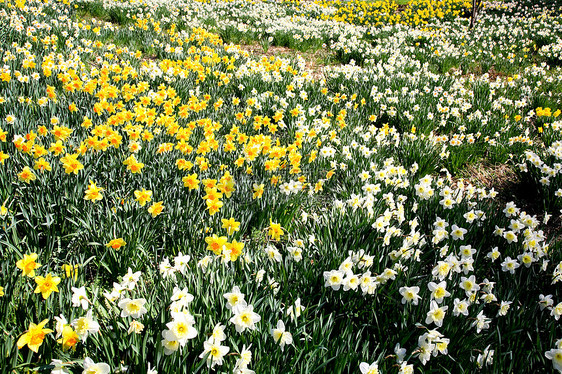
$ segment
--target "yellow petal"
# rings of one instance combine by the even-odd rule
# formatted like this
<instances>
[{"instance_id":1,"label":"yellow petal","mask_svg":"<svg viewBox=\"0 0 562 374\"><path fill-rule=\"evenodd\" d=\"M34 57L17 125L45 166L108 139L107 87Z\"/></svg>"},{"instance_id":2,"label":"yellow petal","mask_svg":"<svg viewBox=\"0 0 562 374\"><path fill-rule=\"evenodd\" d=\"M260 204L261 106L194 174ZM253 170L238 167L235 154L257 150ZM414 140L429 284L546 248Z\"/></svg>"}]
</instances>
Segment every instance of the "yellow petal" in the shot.
<instances>
[{"instance_id":1,"label":"yellow petal","mask_svg":"<svg viewBox=\"0 0 562 374\"><path fill-rule=\"evenodd\" d=\"M17 346L19 350L20 349L24 347L25 345L29 343L30 336L29 333L26 333L20 337L17 342Z\"/></svg>"}]
</instances>

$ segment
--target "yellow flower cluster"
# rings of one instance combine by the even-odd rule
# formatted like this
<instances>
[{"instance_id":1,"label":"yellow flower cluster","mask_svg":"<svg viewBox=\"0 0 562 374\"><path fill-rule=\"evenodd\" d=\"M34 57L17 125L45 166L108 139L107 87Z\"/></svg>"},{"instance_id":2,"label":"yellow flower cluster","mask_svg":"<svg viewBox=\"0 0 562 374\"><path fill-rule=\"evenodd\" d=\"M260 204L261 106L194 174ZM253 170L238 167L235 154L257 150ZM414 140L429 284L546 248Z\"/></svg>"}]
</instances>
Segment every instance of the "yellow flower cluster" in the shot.
<instances>
[{"instance_id":1,"label":"yellow flower cluster","mask_svg":"<svg viewBox=\"0 0 562 374\"><path fill-rule=\"evenodd\" d=\"M562 112L560 109L555 110L557 111L552 112L551 108L547 107L546 108L538 107L535 110L535 112L537 117L551 117L557 118Z\"/></svg>"},{"instance_id":2,"label":"yellow flower cluster","mask_svg":"<svg viewBox=\"0 0 562 374\"><path fill-rule=\"evenodd\" d=\"M399 24L415 26L426 24L433 20L458 17L466 9L471 9L471 2L467 0L411 0L401 5L396 0L379 0L375 1L353 0L349 1L333 0L316 0L315 3L323 7L335 7L337 11L332 14L325 13L321 14L320 18L326 20L331 19L337 21L360 25L372 26L381 26Z\"/></svg>"}]
</instances>

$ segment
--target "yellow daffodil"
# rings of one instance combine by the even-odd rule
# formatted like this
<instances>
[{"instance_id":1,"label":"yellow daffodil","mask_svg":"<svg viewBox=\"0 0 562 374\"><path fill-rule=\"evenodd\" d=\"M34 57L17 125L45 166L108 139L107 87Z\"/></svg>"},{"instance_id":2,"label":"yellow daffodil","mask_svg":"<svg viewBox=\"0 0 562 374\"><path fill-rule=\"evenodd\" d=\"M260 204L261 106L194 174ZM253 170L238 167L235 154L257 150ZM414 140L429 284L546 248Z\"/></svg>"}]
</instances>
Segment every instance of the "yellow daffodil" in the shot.
<instances>
[{"instance_id":1,"label":"yellow daffodil","mask_svg":"<svg viewBox=\"0 0 562 374\"><path fill-rule=\"evenodd\" d=\"M244 243L233 240L232 243L226 243L225 246L226 250L230 251L230 261L236 261L239 256L242 255L242 251L244 247Z\"/></svg>"},{"instance_id":2,"label":"yellow daffodil","mask_svg":"<svg viewBox=\"0 0 562 374\"><path fill-rule=\"evenodd\" d=\"M4 164L4 161L10 157L9 155L1 151L0 152L0 163L3 164Z\"/></svg>"},{"instance_id":3,"label":"yellow daffodil","mask_svg":"<svg viewBox=\"0 0 562 374\"><path fill-rule=\"evenodd\" d=\"M94 182L90 180L90 183L87 190L86 190L84 199L87 200L91 200L89 201L95 202L103 199L103 197L102 193L105 189L97 187L95 183Z\"/></svg>"},{"instance_id":4,"label":"yellow daffodil","mask_svg":"<svg viewBox=\"0 0 562 374\"><path fill-rule=\"evenodd\" d=\"M106 244L106 247L110 247L116 250L120 250L119 249L127 244L122 238L121 238L112 239L112 240Z\"/></svg>"},{"instance_id":5,"label":"yellow daffodil","mask_svg":"<svg viewBox=\"0 0 562 374\"><path fill-rule=\"evenodd\" d=\"M31 169L27 166L19 173L18 174L18 179L28 184L30 184L30 182L36 180L36 176Z\"/></svg>"},{"instance_id":6,"label":"yellow daffodil","mask_svg":"<svg viewBox=\"0 0 562 374\"><path fill-rule=\"evenodd\" d=\"M182 182L184 183L184 187L188 188L191 190L200 188L199 187L199 182L200 182L197 178L197 174L194 173L194 174L189 175L182 178Z\"/></svg>"},{"instance_id":7,"label":"yellow daffodil","mask_svg":"<svg viewBox=\"0 0 562 374\"><path fill-rule=\"evenodd\" d=\"M161 201L153 204L148 208L148 212L154 217L158 216L163 211L164 207L163 202Z\"/></svg>"},{"instance_id":8,"label":"yellow daffodil","mask_svg":"<svg viewBox=\"0 0 562 374\"><path fill-rule=\"evenodd\" d=\"M151 200L152 195L152 191L143 189L141 190L135 190L134 193L136 201L142 206L145 206L147 202L150 202Z\"/></svg>"},{"instance_id":9,"label":"yellow daffodil","mask_svg":"<svg viewBox=\"0 0 562 374\"><path fill-rule=\"evenodd\" d=\"M257 199L261 198L264 192L264 184L257 185L259 184L254 184L253 187L253 199Z\"/></svg>"},{"instance_id":10,"label":"yellow daffodil","mask_svg":"<svg viewBox=\"0 0 562 374\"><path fill-rule=\"evenodd\" d=\"M280 224L271 222L270 220L269 232L268 230L269 237L270 235L273 240L280 240L280 238L283 234L283 230Z\"/></svg>"},{"instance_id":11,"label":"yellow daffodil","mask_svg":"<svg viewBox=\"0 0 562 374\"><path fill-rule=\"evenodd\" d=\"M49 320L45 319L37 325L31 322L28 329L18 340L17 345L18 349L22 349L26 344L29 348L29 349L36 353L38 352L38 349L41 345L46 335L53 332L53 330L42 328L47 324Z\"/></svg>"},{"instance_id":12,"label":"yellow daffodil","mask_svg":"<svg viewBox=\"0 0 562 374\"><path fill-rule=\"evenodd\" d=\"M60 344L62 344L63 350L64 351L66 351L70 349L75 349L77 344L79 340L79 338L78 334L74 331L70 325L66 325L63 327L62 334L62 338L56 341Z\"/></svg>"},{"instance_id":13,"label":"yellow daffodil","mask_svg":"<svg viewBox=\"0 0 562 374\"><path fill-rule=\"evenodd\" d=\"M207 250L211 250L216 255L220 255L223 249L223 247L227 242L227 237L223 236L219 237L215 234L214 233L211 237L207 237L206 236L205 241L207 244Z\"/></svg>"},{"instance_id":14,"label":"yellow daffodil","mask_svg":"<svg viewBox=\"0 0 562 374\"><path fill-rule=\"evenodd\" d=\"M43 298L46 299L50 296L52 292L59 292L57 285L60 283L61 279L60 277L54 277L49 273L46 277L38 276L35 277L35 282L38 283L34 293L41 293Z\"/></svg>"},{"instance_id":15,"label":"yellow daffodil","mask_svg":"<svg viewBox=\"0 0 562 374\"><path fill-rule=\"evenodd\" d=\"M235 219L231 217L230 219L222 219L222 228L228 229L227 230L228 235L232 235L234 232L239 231L240 222L235 221Z\"/></svg>"},{"instance_id":16,"label":"yellow daffodil","mask_svg":"<svg viewBox=\"0 0 562 374\"><path fill-rule=\"evenodd\" d=\"M24 253L24 258L21 260L17 261L16 265L19 269L23 271L22 275L25 276L31 277L31 278L35 277L35 269L39 268L41 266L40 264L36 262L38 256L36 253L32 253L28 255Z\"/></svg>"}]
</instances>

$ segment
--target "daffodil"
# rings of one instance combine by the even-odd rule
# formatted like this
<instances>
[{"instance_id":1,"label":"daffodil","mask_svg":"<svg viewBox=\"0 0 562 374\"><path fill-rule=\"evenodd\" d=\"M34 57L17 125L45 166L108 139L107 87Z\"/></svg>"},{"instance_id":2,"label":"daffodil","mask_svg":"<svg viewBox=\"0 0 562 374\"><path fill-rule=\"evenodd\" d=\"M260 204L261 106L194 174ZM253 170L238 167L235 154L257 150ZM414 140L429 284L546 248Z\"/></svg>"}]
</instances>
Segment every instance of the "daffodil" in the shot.
<instances>
[{"instance_id":1,"label":"daffodil","mask_svg":"<svg viewBox=\"0 0 562 374\"><path fill-rule=\"evenodd\" d=\"M23 168L23 170L19 173L18 174L18 179L28 184L30 184L30 182L36 180L36 176L31 169L27 166Z\"/></svg>"},{"instance_id":2,"label":"daffodil","mask_svg":"<svg viewBox=\"0 0 562 374\"><path fill-rule=\"evenodd\" d=\"M1 151L0 152L0 164L4 164L4 161L10 157L10 155L5 153Z\"/></svg>"},{"instance_id":3,"label":"daffodil","mask_svg":"<svg viewBox=\"0 0 562 374\"><path fill-rule=\"evenodd\" d=\"M46 299L50 296L52 292L59 292L57 285L61 282L61 278L56 276L54 277L49 273L46 277L38 276L35 277L35 282L38 283L34 293L41 293L43 298Z\"/></svg>"},{"instance_id":4,"label":"daffodil","mask_svg":"<svg viewBox=\"0 0 562 374\"><path fill-rule=\"evenodd\" d=\"M283 230L280 224L271 222L270 220L270 225L268 229L269 229L268 233L270 237L274 240L280 240L280 238L283 234Z\"/></svg>"},{"instance_id":5,"label":"daffodil","mask_svg":"<svg viewBox=\"0 0 562 374\"><path fill-rule=\"evenodd\" d=\"M557 370L562 373L562 349L560 348L556 348L550 350L545 353L545 356L550 360L551 360L555 370Z\"/></svg>"},{"instance_id":6,"label":"daffodil","mask_svg":"<svg viewBox=\"0 0 562 374\"><path fill-rule=\"evenodd\" d=\"M253 187L253 199L257 199L261 198L264 192L264 184L254 184Z\"/></svg>"},{"instance_id":7,"label":"daffodil","mask_svg":"<svg viewBox=\"0 0 562 374\"><path fill-rule=\"evenodd\" d=\"M360 364L360 368L361 374L379 374L378 366L376 362L371 364L369 364L366 362L361 362Z\"/></svg>"},{"instance_id":8,"label":"daffodil","mask_svg":"<svg viewBox=\"0 0 562 374\"><path fill-rule=\"evenodd\" d=\"M83 369L84 368L83 374L108 374L112 371L109 365L105 363L94 363L92 359L88 357L86 357L84 361Z\"/></svg>"},{"instance_id":9,"label":"daffodil","mask_svg":"<svg viewBox=\"0 0 562 374\"><path fill-rule=\"evenodd\" d=\"M97 333L100 327L98 323L93 320L92 314L92 310L87 311L87 315L76 319L72 322L72 326L82 341L85 341L88 335L93 333Z\"/></svg>"},{"instance_id":10,"label":"daffodil","mask_svg":"<svg viewBox=\"0 0 562 374\"><path fill-rule=\"evenodd\" d=\"M209 213L211 216L219 212L223 205L223 202L217 199L215 200L206 200L207 209L209 210Z\"/></svg>"},{"instance_id":11,"label":"daffodil","mask_svg":"<svg viewBox=\"0 0 562 374\"><path fill-rule=\"evenodd\" d=\"M242 251L244 247L244 243L233 240L232 243L226 243L225 246L225 251L223 251L223 254L228 251L228 260L231 261L236 261L241 254L242 256Z\"/></svg>"},{"instance_id":12,"label":"daffodil","mask_svg":"<svg viewBox=\"0 0 562 374\"><path fill-rule=\"evenodd\" d=\"M164 208L163 201L161 201L153 204L148 208L148 212L152 215L153 218L157 216L162 212Z\"/></svg>"},{"instance_id":13,"label":"daffodil","mask_svg":"<svg viewBox=\"0 0 562 374\"><path fill-rule=\"evenodd\" d=\"M223 236L219 237L215 234L214 233L211 237L207 237L206 236L205 241L207 244L207 250L211 250L216 255L220 255L223 249L227 242L227 237Z\"/></svg>"},{"instance_id":14,"label":"daffodil","mask_svg":"<svg viewBox=\"0 0 562 374\"><path fill-rule=\"evenodd\" d=\"M221 345L221 341L217 341L212 337L204 342L204 350L199 357L203 358L207 355L207 364L211 369L216 365L222 365L224 356L230 351L229 347Z\"/></svg>"},{"instance_id":15,"label":"daffodil","mask_svg":"<svg viewBox=\"0 0 562 374\"><path fill-rule=\"evenodd\" d=\"M48 323L49 319L45 319L37 325L30 323L28 330L18 339L17 344L18 349L22 349L26 344L29 348L29 349L36 353L38 352L38 348L40 347L44 340L46 335L51 333L54 331L49 329L45 329L44 326Z\"/></svg>"},{"instance_id":16,"label":"daffodil","mask_svg":"<svg viewBox=\"0 0 562 374\"><path fill-rule=\"evenodd\" d=\"M16 265L19 269L23 271L22 275L27 276L32 278L35 277L35 269L39 268L41 265L36 262L38 255L35 253L28 254L30 255L25 254L22 260L17 261Z\"/></svg>"},{"instance_id":17,"label":"daffodil","mask_svg":"<svg viewBox=\"0 0 562 374\"><path fill-rule=\"evenodd\" d=\"M235 219L231 217L230 219L222 219L222 228L226 229L228 235L232 235L234 232L239 231L240 222L235 221Z\"/></svg>"},{"instance_id":18,"label":"daffodil","mask_svg":"<svg viewBox=\"0 0 562 374\"><path fill-rule=\"evenodd\" d=\"M187 341L196 337L198 333L195 327L195 319L191 314L187 313L172 313L173 319L172 321L166 324L170 331L174 336L173 340L177 341L183 347L187 342Z\"/></svg>"},{"instance_id":19,"label":"daffodil","mask_svg":"<svg viewBox=\"0 0 562 374\"><path fill-rule=\"evenodd\" d=\"M448 306L439 306L436 301L432 300L430 304L430 309L427 313L427 315L425 321L426 324L434 323L439 327L441 327L443 323L443 320L445 316Z\"/></svg>"},{"instance_id":20,"label":"daffodil","mask_svg":"<svg viewBox=\"0 0 562 374\"><path fill-rule=\"evenodd\" d=\"M88 301L86 290L84 286L79 288L73 287L71 289L73 293L72 298L73 299L71 299L73 307L80 307L80 306L85 310L87 310L89 305L89 299Z\"/></svg>"},{"instance_id":21,"label":"daffodil","mask_svg":"<svg viewBox=\"0 0 562 374\"><path fill-rule=\"evenodd\" d=\"M142 206L145 206L146 203L151 201L152 193L153 192L149 190L145 190L144 188L141 190L135 190L134 193L136 201Z\"/></svg>"},{"instance_id":22,"label":"daffodil","mask_svg":"<svg viewBox=\"0 0 562 374\"><path fill-rule=\"evenodd\" d=\"M121 313L121 317L126 317L130 316L133 318L139 318L148 311L144 306L147 300L143 298L135 299L124 298L119 302L118 306L122 309Z\"/></svg>"},{"instance_id":23,"label":"daffodil","mask_svg":"<svg viewBox=\"0 0 562 374\"><path fill-rule=\"evenodd\" d=\"M62 330L62 338L57 341L57 342L63 346L63 351L66 351L70 349L75 349L77 344L79 340L79 336L77 334L72 328L70 325L65 325Z\"/></svg>"},{"instance_id":24,"label":"daffodil","mask_svg":"<svg viewBox=\"0 0 562 374\"><path fill-rule=\"evenodd\" d=\"M42 157L40 158L35 163L34 168L35 170L39 170L42 172L47 171L51 171L52 169L48 161L47 161Z\"/></svg>"},{"instance_id":25,"label":"daffodil","mask_svg":"<svg viewBox=\"0 0 562 374\"><path fill-rule=\"evenodd\" d=\"M398 290L402 296L402 304L408 303L412 302L414 305L418 305L418 301L422 298L418 295L420 288L416 286L412 286L414 287L402 287Z\"/></svg>"},{"instance_id":26,"label":"daffodil","mask_svg":"<svg viewBox=\"0 0 562 374\"><path fill-rule=\"evenodd\" d=\"M251 330L255 330L256 328L255 324L261 320L261 318L258 314L253 311L253 305L249 305L244 301L240 301L236 306L232 308L234 315L229 321L234 324L237 332L242 333L247 329Z\"/></svg>"},{"instance_id":27,"label":"daffodil","mask_svg":"<svg viewBox=\"0 0 562 374\"><path fill-rule=\"evenodd\" d=\"M178 340L173 332L169 330L165 330L161 333L163 338L161 342L161 343L164 348L164 351L165 355L170 355L177 351L180 348L180 344Z\"/></svg>"},{"instance_id":28,"label":"daffodil","mask_svg":"<svg viewBox=\"0 0 562 374\"><path fill-rule=\"evenodd\" d=\"M223 296L227 301L227 305L226 305L229 310L231 310L235 307L240 303L244 301L244 296L245 296L240 290L238 286L234 286L231 292L224 294Z\"/></svg>"},{"instance_id":29,"label":"daffodil","mask_svg":"<svg viewBox=\"0 0 562 374\"><path fill-rule=\"evenodd\" d=\"M127 244L123 239L124 238L115 238L117 239L113 239L106 244L106 247L110 247L116 250L120 250L119 249Z\"/></svg>"},{"instance_id":30,"label":"daffodil","mask_svg":"<svg viewBox=\"0 0 562 374\"><path fill-rule=\"evenodd\" d=\"M66 174L72 174L70 173L78 174L78 172L84 168L83 164L78 160L78 154L67 154L59 160L63 163L63 166ZM62 146L62 142L58 141L51 145L50 151L55 153L55 155L64 151L64 147Z\"/></svg>"},{"instance_id":31,"label":"daffodil","mask_svg":"<svg viewBox=\"0 0 562 374\"><path fill-rule=\"evenodd\" d=\"M103 199L103 197L102 193L104 190L103 188L97 187L95 183L94 182L90 180L90 183L85 193L85 197L84 198L85 200L89 200L93 202L99 201Z\"/></svg>"},{"instance_id":32,"label":"daffodil","mask_svg":"<svg viewBox=\"0 0 562 374\"><path fill-rule=\"evenodd\" d=\"M200 182L197 178L197 174L194 173L194 174L189 175L182 178L182 182L184 183L184 187L189 188L189 190L198 189L199 187L199 182Z\"/></svg>"},{"instance_id":33,"label":"daffodil","mask_svg":"<svg viewBox=\"0 0 562 374\"><path fill-rule=\"evenodd\" d=\"M285 345L289 345L293 344L293 338L291 333L285 330L285 326L283 322L279 320L275 329L272 329L271 332L275 342L279 344L283 352Z\"/></svg>"}]
</instances>

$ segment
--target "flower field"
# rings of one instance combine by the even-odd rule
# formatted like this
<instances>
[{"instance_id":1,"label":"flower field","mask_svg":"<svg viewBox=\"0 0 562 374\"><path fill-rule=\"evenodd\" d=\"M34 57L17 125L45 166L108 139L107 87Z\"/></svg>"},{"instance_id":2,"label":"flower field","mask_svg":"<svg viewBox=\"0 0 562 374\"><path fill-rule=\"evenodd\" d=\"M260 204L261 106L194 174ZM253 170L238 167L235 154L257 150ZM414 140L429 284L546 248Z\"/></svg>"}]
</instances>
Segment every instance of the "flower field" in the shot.
<instances>
[{"instance_id":1,"label":"flower field","mask_svg":"<svg viewBox=\"0 0 562 374\"><path fill-rule=\"evenodd\" d=\"M484 2L474 29L469 29L471 0L359 1L237 0L0 0L0 373L8 373L478 373L562 373L562 7L555 2Z\"/></svg>"}]
</instances>

